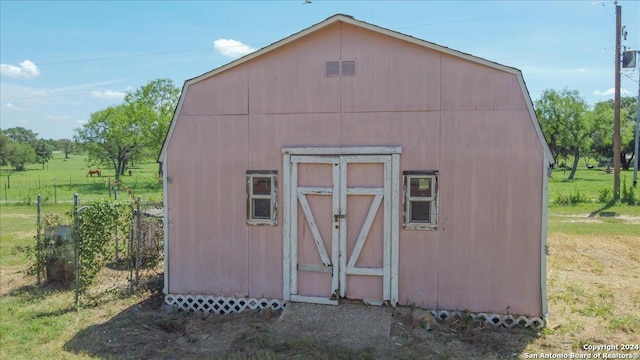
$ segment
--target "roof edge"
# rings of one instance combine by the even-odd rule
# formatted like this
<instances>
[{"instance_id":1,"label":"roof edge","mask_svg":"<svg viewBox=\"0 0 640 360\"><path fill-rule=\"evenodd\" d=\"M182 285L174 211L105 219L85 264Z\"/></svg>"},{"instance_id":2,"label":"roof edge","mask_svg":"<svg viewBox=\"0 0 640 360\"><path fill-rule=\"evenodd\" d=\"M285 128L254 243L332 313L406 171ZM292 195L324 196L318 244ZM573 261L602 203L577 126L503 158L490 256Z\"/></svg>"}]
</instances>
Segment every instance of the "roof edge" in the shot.
<instances>
[{"instance_id":1,"label":"roof edge","mask_svg":"<svg viewBox=\"0 0 640 360\"><path fill-rule=\"evenodd\" d=\"M424 47L499 70L516 75L519 83L536 132L540 139L545 156L553 162L551 153L540 128L530 95L526 87L522 73L519 69L501 64L476 56L430 42L392 30L375 25L356 19L352 16L344 14L336 14L324 20L289 36L264 47L254 52L193 78L186 80L183 86L182 92L159 156L158 161L162 163L166 156L166 150L185 96L189 86L244 63L281 47L318 30L338 22L342 22Z\"/></svg>"}]
</instances>

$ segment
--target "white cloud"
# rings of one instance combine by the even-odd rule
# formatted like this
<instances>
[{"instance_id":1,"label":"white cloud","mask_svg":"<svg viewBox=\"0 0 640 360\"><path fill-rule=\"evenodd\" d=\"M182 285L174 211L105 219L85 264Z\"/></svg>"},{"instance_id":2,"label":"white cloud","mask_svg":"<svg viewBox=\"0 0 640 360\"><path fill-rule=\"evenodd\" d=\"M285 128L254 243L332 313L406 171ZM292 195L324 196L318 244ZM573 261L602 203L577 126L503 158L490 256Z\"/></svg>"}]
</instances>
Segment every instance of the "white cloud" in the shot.
<instances>
[{"instance_id":1,"label":"white cloud","mask_svg":"<svg viewBox=\"0 0 640 360\"><path fill-rule=\"evenodd\" d=\"M11 103L7 102L9 103L6 103L5 107L7 108L5 109L12 110L19 110L19 109L15 104Z\"/></svg>"},{"instance_id":2,"label":"white cloud","mask_svg":"<svg viewBox=\"0 0 640 360\"><path fill-rule=\"evenodd\" d=\"M243 56L248 54L257 50L257 49L233 39L219 39L214 41L214 48L221 54L225 56L235 58Z\"/></svg>"},{"instance_id":3,"label":"white cloud","mask_svg":"<svg viewBox=\"0 0 640 360\"><path fill-rule=\"evenodd\" d=\"M65 115L48 115L45 117L49 120L55 121L57 122L61 121L70 120L71 118L71 116Z\"/></svg>"},{"instance_id":4,"label":"white cloud","mask_svg":"<svg viewBox=\"0 0 640 360\"><path fill-rule=\"evenodd\" d=\"M607 96L614 95L615 88L610 88L604 91L596 90L592 93L595 95L600 96Z\"/></svg>"},{"instance_id":5,"label":"white cloud","mask_svg":"<svg viewBox=\"0 0 640 360\"><path fill-rule=\"evenodd\" d=\"M17 66L8 64L0 64L0 75L16 78L32 78L38 76L40 72L38 68L34 63L29 60L25 60Z\"/></svg>"},{"instance_id":6,"label":"white cloud","mask_svg":"<svg viewBox=\"0 0 640 360\"><path fill-rule=\"evenodd\" d=\"M101 91L93 91L91 92L91 96L102 99L122 99L125 97L126 93L124 92L112 90L105 90Z\"/></svg>"},{"instance_id":7,"label":"white cloud","mask_svg":"<svg viewBox=\"0 0 640 360\"><path fill-rule=\"evenodd\" d=\"M610 88L604 91L596 90L593 93L594 95L599 96L613 96L615 93L615 88ZM627 96L631 96L629 95L624 95L626 94L630 94L630 92L623 88L621 88L621 95Z\"/></svg>"}]
</instances>

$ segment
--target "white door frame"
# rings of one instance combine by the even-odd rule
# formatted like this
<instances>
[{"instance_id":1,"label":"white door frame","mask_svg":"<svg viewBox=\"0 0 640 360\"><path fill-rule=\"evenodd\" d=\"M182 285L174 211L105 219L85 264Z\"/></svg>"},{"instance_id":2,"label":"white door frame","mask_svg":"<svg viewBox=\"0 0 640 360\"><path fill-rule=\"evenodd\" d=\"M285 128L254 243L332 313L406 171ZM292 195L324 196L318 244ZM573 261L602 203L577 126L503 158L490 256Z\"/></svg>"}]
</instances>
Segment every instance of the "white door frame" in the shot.
<instances>
[{"instance_id":1,"label":"white door frame","mask_svg":"<svg viewBox=\"0 0 640 360\"><path fill-rule=\"evenodd\" d=\"M346 168L348 163L381 162L372 155L390 155L391 159L390 163L385 164L385 192L391 196L384 196L384 221L389 230L391 240L384 245L391 248L385 249L383 261L383 299L388 300L394 307L398 301L398 273L399 223L398 219L399 213L400 176L399 163L402 147L389 147L290 147L282 148L283 160L283 297L284 301L298 301L331 304L337 304L337 299L300 296L295 293L297 289L297 277L295 273L298 260L291 257L296 254L297 244L292 241L294 231L297 231L297 209L298 195L297 176L291 176L297 173L297 163L293 162L291 157L299 155L325 156L326 161L318 158L318 162L336 162L336 156L342 156L340 163L340 168ZM348 263L346 257L341 257L339 266L342 270L338 273L335 265L329 271L333 273L332 282L332 289L336 289L339 280L342 297L345 287L346 275L352 273L357 275L361 272L354 264ZM346 185L346 179L337 179L334 171L334 190L342 180ZM338 251L338 244L333 243L331 251ZM346 200L348 189L339 195ZM346 242L341 238L340 245L346 247ZM340 171L341 176L346 176L346 171ZM334 233L333 239L334 243L337 238ZM337 204L333 204L334 212Z\"/></svg>"}]
</instances>

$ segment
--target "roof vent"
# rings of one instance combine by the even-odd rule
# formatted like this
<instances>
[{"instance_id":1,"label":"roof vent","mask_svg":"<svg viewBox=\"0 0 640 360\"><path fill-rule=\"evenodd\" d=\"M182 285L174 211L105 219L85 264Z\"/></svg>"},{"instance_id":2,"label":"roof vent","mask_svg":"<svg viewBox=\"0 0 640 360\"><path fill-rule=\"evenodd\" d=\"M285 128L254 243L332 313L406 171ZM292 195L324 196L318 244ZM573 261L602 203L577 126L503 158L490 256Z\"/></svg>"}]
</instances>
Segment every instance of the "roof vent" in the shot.
<instances>
[{"instance_id":1,"label":"roof vent","mask_svg":"<svg viewBox=\"0 0 640 360\"><path fill-rule=\"evenodd\" d=\"M348 76L352 76L356 74L356 60L346 60L344 61L326 61L325 66L325 76L341 76L339 75Z\"/></svg>"},{"instance_id":2,"label":"roof vent","mask_svg":"<svg viewBox=\"0 0 640 360\"><path fill-rule=\"evenodd\" d=\"M353 59L348 61L342 61L341 72L342 76L349 75L355 75L355 71L356 71L355 67L356 63Z\"/></svg>"},{"instance_id":3,"label":"roof vent","mask_svg":"<svg viewBox=\"0 0 640 360\"><path fill-rule=\"evenodd\" d=\"M340 74L340 61L327 61L325 65L325 75L328 76L339 76Z\"/></svg>"}]
</instances>

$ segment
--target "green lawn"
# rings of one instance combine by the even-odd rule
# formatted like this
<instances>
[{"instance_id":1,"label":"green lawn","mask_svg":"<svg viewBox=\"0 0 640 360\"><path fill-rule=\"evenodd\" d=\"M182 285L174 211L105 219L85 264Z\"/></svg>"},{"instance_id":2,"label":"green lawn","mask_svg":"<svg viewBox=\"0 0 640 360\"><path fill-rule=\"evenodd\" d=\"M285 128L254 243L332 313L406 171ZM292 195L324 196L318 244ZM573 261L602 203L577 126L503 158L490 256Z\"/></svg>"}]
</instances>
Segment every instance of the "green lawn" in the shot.
<instances>
[{"instance_id":1,"label":"green lawn","mask_svg":"<svg viewBox=\"0 0 640 360\"><path fill-rule=\"evenodd\" d=\"M568 180L570 170L564 170L554 169L549 184L549 202L551 206L557 204L559 197L578 193L589 202L598 202L599 198L603 192L609 191L609 197L613 189L613 173L607 173L601 168L588 169L584 167L579 167L573 180ZM621 170L621 188L625 181L628 189L632 186L633 178L633 170ZM637 188L635 189L636 199L640 198L640 193Z\"/></svg>"},{"instance_id":2,"label":"green lawn","mask_svg":"<svg viewBox=\"0 0 640 360\"><path fill-rule=\"evenodd\" d=\"M81 203L107 197L113 197L113 184L111 194L109 183L115 179L114 169L102 168L102 176L88 176L88 170L97 167L88 165L85 155L71 155L69 159L64 160L64 154L56 152L53 157L43 168L42 164L30 164L25 171L13 172L8 177L6 171L1 171L0 186L0 204L14 203L29 204L35 204L37 194L41 194L43 201L47 203L72 203L74 193L78 193ZM157 177L158 169L158 164L152 161L143 163L137 163L130 167L132 175L127 174L121 178L121 182L135 194L140 196L147 201L162 201L162 186ZM119 199L123 199L126 190L121 185L118 190Z\"/></svg>"}]
</instances>

